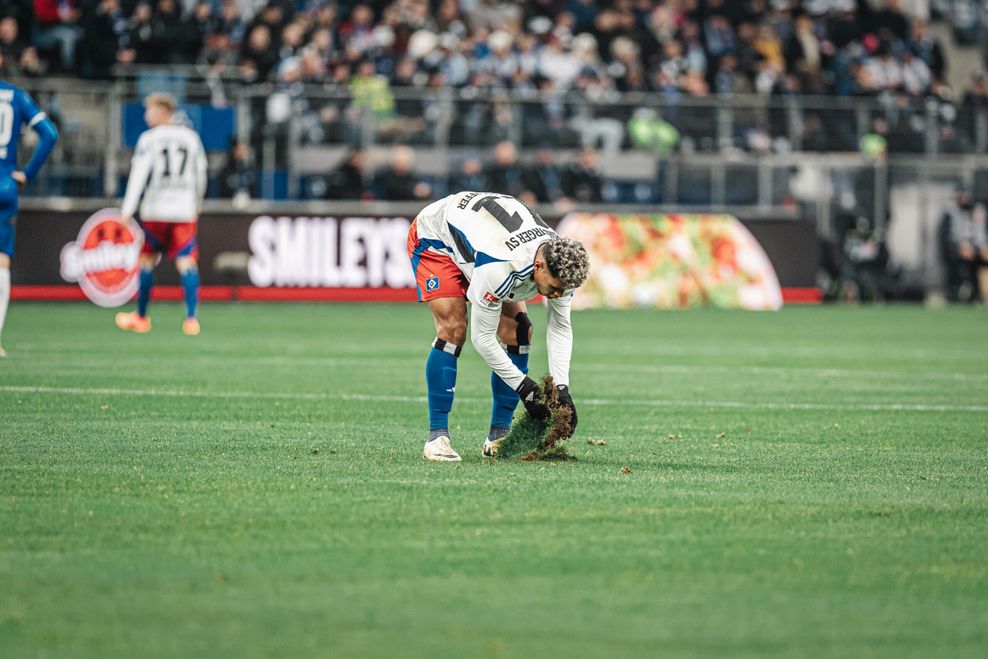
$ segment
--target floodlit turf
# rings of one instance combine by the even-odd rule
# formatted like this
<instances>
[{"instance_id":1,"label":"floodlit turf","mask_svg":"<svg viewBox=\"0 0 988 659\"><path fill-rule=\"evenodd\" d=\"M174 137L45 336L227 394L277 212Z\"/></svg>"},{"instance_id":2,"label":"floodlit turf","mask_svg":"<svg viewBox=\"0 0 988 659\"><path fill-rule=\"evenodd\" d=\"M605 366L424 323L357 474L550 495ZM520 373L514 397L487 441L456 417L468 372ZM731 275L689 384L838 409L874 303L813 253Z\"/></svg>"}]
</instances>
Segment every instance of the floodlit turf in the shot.
<instances>
[{"instance_id":1,"label":"floodlit turf","mask_svg":"<svg viewBox=\"0 0 988 659\"><path fill-rule=\"evenodd\" d=\"M432 330L427 310L417 306L205 305L201 337L182 336L178 306L156 304L151 335L124 335L113 327L112 312L88 306L12 304L3 339L11 357L0 361L0 657L305 656L340 657L988 657L988 313L982 309L796 308L777 313L577 313L572 387L581 422L569 449L578 462L489 464L480 457L489 409L489 374L471 348L461 357L452 443L465 457L461 465L425 463L420 456L425 433L424 362ZM532 373L545 372L544 344L537 338ZM544 312L534 310L537 333L544 332Z\"/></svg>"}]
</instances>

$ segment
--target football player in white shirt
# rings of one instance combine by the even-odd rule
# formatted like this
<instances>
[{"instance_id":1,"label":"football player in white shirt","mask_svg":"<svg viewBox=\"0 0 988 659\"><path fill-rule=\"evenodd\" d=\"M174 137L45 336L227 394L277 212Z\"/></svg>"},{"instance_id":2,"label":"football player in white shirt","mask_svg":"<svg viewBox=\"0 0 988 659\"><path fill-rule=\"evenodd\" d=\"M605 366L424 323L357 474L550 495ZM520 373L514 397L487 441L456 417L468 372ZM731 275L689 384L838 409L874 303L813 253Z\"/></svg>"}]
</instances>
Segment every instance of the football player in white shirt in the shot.
<instances>
[{"instance_id":1,"label":"football player in white shirt","mask_svg":"<svg viewBox=\"0 0 988 659\"><path fill-rule=\"evenodd\" d=\"M544 418L548 414L539 385L526 375L532 330L524 302L540 293L548 300L547 352L550 372L559 390L559 399L573 411L573 428L578 420L569 389L569 370L572 348L571 303L574 290L585 282L589 268L589 257L582 243L558 235L524 204L509 195L478 192L459 192L431 204L419 213L409 231L407 247L415 275L420 300L429 303L437 333L426 364L430 431L422 456L432 461L460 461L460 457L450 445L448 417L454 400L457 360L467 336L467 300L471 303L470 323L472 344L491 367L493 401L490 430L481 452L492 457L509 429L519 397L530 414Z\"/></svg>"},{"instance_id":2,"label":"football player in white shirt","mask_svg":"<svg viewBox=\"0 0 988 659\"><path fill-rule=\"evenodd\" d=\"M199 335L200 329L197 312L199 282L197 236L197 221L207 182L207 164L205 152L199 135L190 128L172 123L176 100L169 93L153 93L145 99L145 121L150 128L142 134L136 145L126 191L121 211L122 221L131 222L140 202L141 225L145 237L139 261L139 287L135 312L117 314L115 322L120 329L142 333L150 332L151 326L147 311L153 285L153 269L163 253L174 260L181 278L186 308L182 329L186 335Z\"/></svg>"}]
</instances>

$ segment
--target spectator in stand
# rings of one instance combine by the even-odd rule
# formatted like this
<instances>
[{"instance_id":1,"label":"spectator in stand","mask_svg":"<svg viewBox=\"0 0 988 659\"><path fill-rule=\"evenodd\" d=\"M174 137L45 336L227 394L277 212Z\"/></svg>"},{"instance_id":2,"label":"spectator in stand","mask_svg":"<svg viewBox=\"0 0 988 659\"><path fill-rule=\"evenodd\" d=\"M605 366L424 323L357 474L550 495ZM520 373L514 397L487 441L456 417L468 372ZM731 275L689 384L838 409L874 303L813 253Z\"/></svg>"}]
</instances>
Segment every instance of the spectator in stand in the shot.
<instances>
[{"instance_id":1,"label":"spectator in stand","mask_svg":"<svg viewBox=\"0 0 988 659\"><path fill-rule=\"evenodd\" d=\"M770 68L780 74L785 71L785 60L783 54L781 43L776 32L770 24L763 24L758 28L757 35L752 44L757 52L766 60Z\"/></svg>"},{"instance_id":2,"label":"spectator in stand","mask_svg":"<svg viewBox=\"0 0 988 659\"><path fill-rule=\"evenodd\" d=\"M645 77L640 58L640 47L628 37L619 37L612 42L611 49L613 60L608 69L609 74L614 78L617 90L622 92L637 91L646 91Z\"/></svg>"},{"instance_id":3,"label":"spectator in stand","mask_svg":"<svg viewBox=\"0 0 988 659\"><path fill-rule=\"evenodd\" d=\"M961 188L945 210L940 227L941 242L947 273L948 297L956 301L976 301L980 298L983 303L988 303L988 234L984 206L975 204L969 192Z\"/></svg>"},{"instance_id":4,"label":"spectator in stand","mask_svg":"<svg viewBox=\"0 0 988 659\"><path fill-rule=\"evenodd\" d=\"M539 0L529 3L477 0L461 5L455 0L439 0L432 15L426 0L396 0L340 6L320 0L306 3L272 0L245 24L238 6L251 13L257 0L183 0L190 9L185 16L178 0L157 0L153 11L140 0L119 0L113 23L121 25L121 14L132 22L127 36L115 27L121 61L143 63L218 63L241 66L247 80L265 80L286 59L302 57L305 45L314 46L330 72L341 62L352 69L365 58L373 62L377 73L392 80L400 58L410 56L415 70L402 78L418 89L439 69L449 85L482 91L503 87L523 92L542 87L546 78L552 91L607 94L613 91L660 91L671 97L707 94L711 85L719 94L741 93L749 85L737 84L744 76L763 94L875 93L896 88L896 67L917 68L912 59L923 61L933 80L942 80L946 66L942 50L923 21L911 21L896 0L892 0L876 13L865 0L787 2L708 0L682 0L653 3L631 0ZM75 68L78 13L72 5L82 0L32 0L39 22L35 34L46 54ZM87 75L105 71L110 47L87 35L87 47L96 46L84 63ZM103 21L101 0L86 0L86 21ZM923 85L923 73L910 78L911 93ZM18 58L8 51L7 68ZM604 116L624 123L628 116Z\"/></svg>"},{"instance_id":5,"label":"spectator in stand","mask_svg":"<svg viewBox=\"0 0 988 659\"><path fill-rule=\"evenodd\" d=\"M361 199L367 197L367 193L364 181L366 172L364 152L359 149L354 149L348 154L340 165L327 176L326 183L326 199Z\"/></svg>"},{"instance_id":6,"label":"spectator in stand","mask_svg":"<svg viewBox=\"0 0 988 659\"><path fill-rule=\"evenodd\" d=\"M973 76L969 85L963 96L963 104L965 108L976 109L988 109L988 84L983 74L977 74Z\"/></svg>"},{"instance_id":7,"label":"spectator in stand","mask_svg":"<svg viewBox=\"0 0 988 659\"><path fill-rule=\"evenodd\" d=\"M120 56L124 48L120 41L128 36L127 20L120 6L120 0L100 0L99 4L86 14L82 22L84 30L84 39L82 43L81 72L84 77L104 79L111 77L111 67L121 60Z\"/></svg>"},{"instance_id":8,"label":"spectator in stand","mask_svg":"<svg viewBox=\"0 0 988 659\"><path fill-rule=\"evenodd\" d=\"M584 32L592 29L600 11L596 0L570 0L567 4L567 9L572 15L575 21L575 32Z\"/></svg>"},{"instance_id":9,"label":"spectator in stand","mask_svg":"<svg viewBox=\"0 0 988 659\"><path fill-rule=\"evenodd\" d=\"M42 75L45 71L37 56L37 51L21 36L19 24L14 16L6 16L0 20L0 53L3 59L0 65L0 75L6 76L15 75L37 76Z\"/></svg>"},{"instance_id":10,"label":"spectator in stand","mask_svg":"<svg viewBox=\"0 0 988 659\"><path fill-rule=\"evenodd\" d=\"M189 52L194 48L193 40L193 31L183 17L182 8L178 5L177 0L158 0L151 22L152 30L152 55L154 63L171 64L191 64L195 59Z\"/></svg>"},{"instance_id":11,"label":"spectator in stand","mask_svg":"<svg viewBox=\"0 0 988 659\"><path fill-rule=\"evenodd\" d=\"M373 62L368 59L363 59L357 64L355 74L349 84L350 90L353 95L353 104L355 109L362 109L371 112L379 122L387 123L393 121L395 109L395 100L391 90L389 80L383 76L377 74Z\"/></svg>"},{"instance_id":12,"label":"spectator in stand","mask_svg":"<svg viewBox=\"0 0 988 659\"><path fill-rule=\"evenodd\" d=\"M136 5L133 13L128 23L128 35L126 41L126 46L121 56L124 63L152 63L154 58L153 45L152 9L148 2L142 1Z\"/></svg>"},{"instance_id":13,"label":"spectator in stand","mask_svg":"<svg viewBox=\"0 0 988 659\"><path fill-rule=\"evenodd\" d=\"M898 40L904 41L910 36L910 24L908 19L903 12L900 0L886 0L885 7L874 15L874 27L881 29L887 29Z\"/></svg>"},{"instance_id":14,"label":"spectator in stand","mask_svg":"<svg viewBox=\"0 0 988 659\"><path fill-rule=\"evenodd\" d=\"M687 62L687 66L688 70L703 72L707 70L708 57L704 45L699 26L695 21L686 21L683 25L680 31L679 41L682 44L684 56Z\"/></svg>"},{"instance_id":15,"label":"spectator in stand","mask_svg":"<svg viewBox=\"0 0 988 659\"><path fill-rule=\"evenodd\" d=\"M603 199L603 191L604 179L598 167L598 152L592 148L583 148L580 152L579 161L571 164L564 169L562 187L567 197L578 203L600 203Z\"/></svg>"},{"instance_id":16,"label":"spectator in stand","mask_svg":"<svg viewBox=\"0 0 988 659\"><path fill-rule=\"evenodd\" d=\"M241 15L240 8L235 0L223 0L220 10L220 14L214 25L214 35L226 35L229 39L230 48L239 48L245 36L246 29L246 25Z\"/></svg>"},{"instance_id":17,"label":"spectator in stand","mask_svg":"<svg viewBox=\"0 0 988 659\"><path fill-rule=\"evenodd\" d=\"M243 140L233 140L227 155L227 159L219 178L221 197L234 200L234 205L243 205L256 195L256 167L253 161L249 144Z\"/></svg>"},{"instance_id":18,"label":"spectator in stand","mask_svg":"<svg viewBox=\"0 0 988 659\"><path fill-rule=\"evenodd\" d=\"M219 18L214 13L213 6L209 0L198 0L187 20L189 32L187 50L190 62L195 62L207 44L207 40L215 32Z\"/></svg>"},{"instance_id":19,"label":"spectator in stand","mask_svg":"<svg viewBox=\"0 0 988 659\"><path fill-rule=\"evenodd\" d=\"M901 81L898 87L912 97L918 97L924 95L929 88L933 79L930 70L924 61L916 56L910 50L905 50L900 56L901 72Z\"/></svg>"},{"instance_id":20,"label":"spectator in stand","mask_svg":"<svg viewBox=\"0 0 988 659\"><path fill-rule=\"evenodd\" d=\"M449 191L485 191L487 187L486 177L484 176L482 164L480 160L476 158L468 158L461 163L457 172L451 176L448 185Z\"/></svg>"},{"instance_id":21,"label":"spectator in stand","mask_svg":"<svg viewBox=\"0 0 988 659\"><path fill-rule=\"evenodd\" d=\"M250 31L241 51L241 73L248 80L264 81L268 80L278 61L278 55L277 50L271 39L271 28L265 24L257 24Z\"/></svg>"},{"instance_id":22,"label":"spectator in stand","mask_svg":"<svg viewBox=\"0 0 988 659\"><path fill-rule=\"evenodd\" d=\"M943 80L946 70L946 63L941 46L936 38L928 29L928 24L924 21L914 21L912 28L912 35L908 45L914 55L925 63L936 80Z\"/></svg>"},{"instance_id":23,"label":"spectator in stand","mask_svg":"<svg viewBox=\"0 0 988 659\"><path fill-rule=\"evenodd\" d=\"M283 27L281 31L280 46L278 52L279 59L283 61L286 59L298 56L303 45L304 45L305 29L303 25L297 21L292 21Z\"/></svg>"},{"instance_id":24,"label":"spectator in stand","mask_svg":"<svg viewBox=\"0 0 988 659\"><path fill-rule=\"evenodd\" d=\"M717 70L714 75L713 92L720 95L748 94L754 91L748 76L738 70L736 56L732 54L726 54L719 61Z\"/></svg>"},{"instance_id":25,"label":"spectator in stand","mask_svg":"<svg viewBox=\"0 0 988 659\"><path fill-rule=\"evenodd\" d=\"M0 51L4 56L18 61L22 53L29 45L21 36L18 22L14 16L8 15L0 19Z\"/></svg>"},{"instance_id":26,"label":"spectator in stand","mask_svg":"<svg viewBox=\"0 0 988 659\"><path fill-rule=\"evenodd\" d=\"M374 47L373 25L374 14L370 7L364 4L355 5L349 15L340 26L339 31L340 37L358 53L362 55Z\"/></svg>"},{"instance_id":27,"label":"spectator in stand","mask_svg":"<svg viewBox=\"0 0 988 659\"><path fill-rule=\"evenodd\" d=\"M555 151L547 146L540 146L536 152L535 161L523 171L523 185L534 197L537 202L541 204L553 203L564 197L561 173L555 159Z\"/></svg>"},{"instance_id":28,"label":"spectator in stand","mask_svg":"<svg viewBox=\"0 0 988 659\"><path fill-rule=\"evenodd\" d=\"M813 20L807 15L803 14L796 19L793 33L785 43L784 52L787 70L797 73L813 88L819 91L823 90L823 82L821 78L821 71L824 55L824 49L814 30Z\"/></svg>"},{"instance_id":29,"label":"spectator in stand","mask_svg":"<svg viewBox=\"0 0 988 659\"><path fill-rule=\"evenodd\" d=\"M51 51L57 55L61 71L71 73L75 71L77 45L82 36L82 30L78 23L81 16L76 0L33 0L36 24L33 39L34 45L39 51L46 52Z\"/></svg>"},{"instance_id":30,"label":"spectator in stand","mask_svg":"<svg viewBox=\"0 0 988 659\"><path fill-rule=\"evenodd\" d=\"M496 144L493 151L493 162L485 169L486 187L488 191L519 197L525 190L523 180L522 169L518 162L517 148L511 141L503 141Z\"/></svg>"},{"instance_id":31,"label":"spectator in stand","mask_svg":"<svg viewBox=\"0 0 988 659\"><path fill-rule=\"evenodd\" d=\"M375 187L380 198L384 200L397 201L426 200L431 196L431 186L413 173L414 153L410 147L400 146L393 149L391 167L379 173L376 178Z\"/></svg>"},{"instance_id":32,"label":"spectator in stand","mask_svg":"<svg viewBox=\"0 0 988 659\"><path fill-rule=\"evenodd\" d=\"M733 29L727 18L721 14L712 14L705 22L703 31L706 39L706 50L711 58L718 59L730 54L735 54L737 50L736 37Z\"/></svg>"}]
</instances>

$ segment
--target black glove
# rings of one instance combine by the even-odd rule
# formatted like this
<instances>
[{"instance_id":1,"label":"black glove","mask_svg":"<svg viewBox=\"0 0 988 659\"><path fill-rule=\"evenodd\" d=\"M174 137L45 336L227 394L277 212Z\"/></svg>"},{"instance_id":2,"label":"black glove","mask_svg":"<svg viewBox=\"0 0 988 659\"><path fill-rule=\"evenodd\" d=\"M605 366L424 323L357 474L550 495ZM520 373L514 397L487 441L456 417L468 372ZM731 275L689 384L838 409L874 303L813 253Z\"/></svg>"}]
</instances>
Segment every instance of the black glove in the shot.
<instances>
[{"instance_id":1,"label":"black glove","mask_svg":"<svg viewBox=\"0 0 988 659\"><path fill-rule=\"evenodd\" d=\"M561 407L568 408L571 412L571 425L574 433L578 422L577 412L567 385L557 385L558 399Z\"/></svg>"},{"instance_id":2,"label":"black glove","mask_svg":"<svg viewBox=\"0 0 988 659\"><path fill-rule=\"evenodd\" d=\"M526 376L522 382L516 389L521 401L530 415L534 418L545 420L550 416L549 408L545 405L539 384L531 378Z\"/></svg>"}]
</instances>

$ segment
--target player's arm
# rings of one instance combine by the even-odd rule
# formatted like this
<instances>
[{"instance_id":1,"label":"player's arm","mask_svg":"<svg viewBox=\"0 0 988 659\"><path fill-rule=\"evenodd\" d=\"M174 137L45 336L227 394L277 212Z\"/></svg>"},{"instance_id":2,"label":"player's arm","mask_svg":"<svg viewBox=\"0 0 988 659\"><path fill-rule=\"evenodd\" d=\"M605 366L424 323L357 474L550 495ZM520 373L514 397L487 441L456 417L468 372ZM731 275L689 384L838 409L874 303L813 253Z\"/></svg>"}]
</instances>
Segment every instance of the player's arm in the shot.
<instances>
[{"instance_id":1,"label":"player's arm","mask_svg":"<svg viewBox=\"0 0 988 659\"><path fill-rule=\"evenodd\" d=\"M131 170L129 175L125 194L121 209L121 218L124 223L128 222L132 219L136 212L153 166L153 159L154 155L144 134L139 139L131 163Z\"/></svg>"},{"instance_id":2,"label":"player's arm","mask_svg":"<svg viewBox=\"0 0 988 659\"><path fill-rule=\"evenodd\" d=\"M546 346L550 373L557 387L559 399L562 405L570 408L572 415L572 427L575 431L578 422L576 410L569 389L569 373L572 353L573 335L571 320L572 292L559 298L547 300L547 329Z\"/></svg>"},{"instance_id":3,"label":"player's arm","mask_svg":"<svg viewBox=\"0 0 988 659\"><path fill-rule=\"evenodd\" d=\"M549 412L542 402L541 391L537 383L519 370L510 360L498 341L497 333L501 312L501 299L495 294L503 277L496 276L505 268L493 266L476 268L467 295L471 305L471 340L476 350L502 380L517 392L526 408L533 416L545 418Z\"/></svg>"},{"instance_id":4,"label":"player's arm","mask_svg":"<svg viewBox=\"0 0 988 659\"><path fill-rule=\"evenodd\" d=\"M22 102L26 105L23 116L30 117L27 122L38 136L39 140L28 163L22 171L23 181L19 180L15 173L14 179L22 186L34 180L56 144L59 136L56 128L48 116L40 110L31 98L24 93Z\"/></svg>"},{"instance_id":5,"label":"player's arm","mask_svg":"<svg viewBox=\"0 0 988 659\"><path fill-rule=\"evenodd\" d=\"M546 347L550 373L557 385L569 385L569 374L573 342L573 334L571 320L572 293L558 298L547 300L547 324Z\"/></svg>"}]
</instances>

